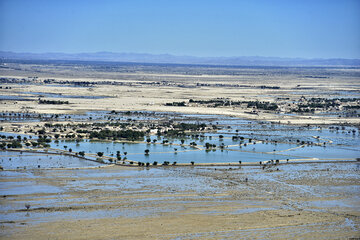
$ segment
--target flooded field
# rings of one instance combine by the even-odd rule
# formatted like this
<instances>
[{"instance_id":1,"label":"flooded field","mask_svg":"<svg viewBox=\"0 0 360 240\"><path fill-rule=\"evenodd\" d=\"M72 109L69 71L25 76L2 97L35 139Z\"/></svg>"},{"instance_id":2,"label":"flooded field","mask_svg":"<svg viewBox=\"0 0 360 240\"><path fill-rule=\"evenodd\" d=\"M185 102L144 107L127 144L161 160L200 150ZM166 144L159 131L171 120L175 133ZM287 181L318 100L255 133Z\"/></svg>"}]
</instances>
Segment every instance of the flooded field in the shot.
<instances>
[{"instance_id":1,"label":"flooded field","mask_svg":"<svg viewBox=\"0 0 360 240\"><path fill-rule=\"evenodd\" d=\"M108 140L104 141L87 139L61 139L49 141L49 148L57 154L71 149L72 154L82 152L86 153L90 159L96 160L98 151L104 154L103 160L106 164L118 154L122 155L126 163L133 162L156 163L161 164L165 162L182 164L199 163L255 163L279 160L279 161L304 160L354 160L360 157L360 137L358 128L339 126L299 126L276 124L263 121L252 121L229 117L210 115L196 115L150 112L122 112L118 113L99 111L101 112L90 112L83 115L77 115L59 116L60 119L72 119L72 121L84 121L97 122L109 124L130 124L142 122L149 124L158 121L170 121L174 124L190 124L212 126L216 126L216 130L209 132L191 132L179 137L149 134L138 141L114 141ZM12 168L21 168L33 166L53 167L69 167L78 166L76 157L66 156L53 156L47 164L45 154L37 158L30 155L15 153L11 155L17 155L10 164L4 157L1 165L5 170L8 166ZM34 135L0 132L5 137L21 137L37 139L37 135ZM31 122L32 118L30 115L30 119L26 117L22 120L24 124ZM46 120L38 119L41 123Z\"/></svg>"},{"instance_id":2,"label":"flooded field","mask_svg":"<svg viewBox=\"0 0 360 240\"><path fill-rule=\"evenodd\" d=\"M77 158L72 156L67 156L54 154L38 153L24 152L18 153L20 152L0 151L0 165L5 169L11 170L18 169L24 169L47 168L63 168L84 167L88 167L99 166L102 164L95 162L89 161Z\"/></svg>"},{"instance_id":3,"label":"flooded field","mask_svg":"<svg viewBox=\"0 0 360 240\"><path fill-rule=\"evenodd\" d=\"M115 63L110 66L105 63L45 63L29 61L4 63L1 68L0 109L0 239L231 239L348 239L360 237L360 202L359 193L360 149L359 113L360 102L359 68L253 67L138 65Z\"/></svg>"},{"instance_id":4,"label":"flooded field","mask_svg":"<svg viewBox=\"0 0 360 240\"><path fill-rule=\"evenodd\" d=\"M358 196L360 189L358 184L360 165L356 163L333 163L329 164L286 165L280 166L280 171L265 171L258 167L232 168L225 167L169 168L134 169L115 167L102 169L50 170L5 171L1 172L0 188L2 193L0 211L2 217L3 239L27 238L39 233L38 229L45 228L49 230L46 236L53 236L51 232L59 231L66 236L66 232L60 228L65 225L76 233L84 227L79 219L89 226L88 234L95 234L101 228L109 229L116 222L121 222L110 234L115 238L138 239L136 238L191 239L200 237L211 238L225 238L234 239L245 236L249 238L290 238L295 234L304 238L333 238L337 236L357 237L359 232L360 224L358 215L360 200ZM212 220L203 225L199 223L208 216ZM138 225L142 226L146 231L133 231ZM156 229L162 226L163 230L160 234ZM39 234L40 239L46 235Z\"/></svg>"}]
</instances>

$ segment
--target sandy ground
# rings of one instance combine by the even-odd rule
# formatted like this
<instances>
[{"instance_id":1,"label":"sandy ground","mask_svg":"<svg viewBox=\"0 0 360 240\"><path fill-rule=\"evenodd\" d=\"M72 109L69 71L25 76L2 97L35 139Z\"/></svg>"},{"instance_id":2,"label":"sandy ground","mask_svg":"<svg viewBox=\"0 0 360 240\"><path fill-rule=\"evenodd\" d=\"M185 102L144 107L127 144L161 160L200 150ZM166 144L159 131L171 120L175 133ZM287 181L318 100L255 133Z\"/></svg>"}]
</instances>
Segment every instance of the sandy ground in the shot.
<instances>
[{"instance_id":1,"label":"sandy ground","mask_svg":"<svg viewBox=\"0 0 360 240\"><path fill-rule=\"evenodd\" d=\"M345 97L352 92L359 95L360 86L358 69L333 69L329 68L319 69L262 69L240 69L240 75L213 74L203 74L199 75L176 73L176 69L163 72L143 72L139 71L135 73L109 72L103 72L99 70L86 70L50 66L44 65L34 66L23 65L15 67L11 70L0 70L0 76L20 78L31 76L39 76L38 81L48 78L71 82L75 81L110 82L106 85L93 85L89 87L74 87L70 85L30 85L22 85L6 84L13 89L0 89L0 94L18 96L29 98L35 101L0 101L0 111L25 111L43 113L83 113L87 111L106 110L119 110L177 112L196 114L219 114L251 119L265 120L284 123L299 124L330 124L339 123L360 124L359 118L346 118L300 115L296 116L282 115L261 111L259 115L244 113L250 110L239 107L225 107L209 108L201 106L179 107L165 106L165 103L177 101L186 101L190 99L203 100L218 98L229 98L235 101L242 100L276 101L278 97L284 98L289 97L290 101L297 100L303 95L307 97ZM45 98L45 99L69 101L70 105L49 105L37 103L38 97L29 95L29 92L57 93L58 94L80 96L106 96L110 98L98 99L64 98ZM211 84L246 85L253 87L202 86L194 87L198 84ZM280 89L260 89L255 87L262 85L267 86L280 86ZM112 81L132 85L110 85ZM326 78L310 78L306 75L317 76L330 76ZM162 80L165 84L153 84Z\"/></svg>"},{"instance_id":2,"label":"sandy ground","mask_svg":"<svg viewBox=\"0 0 360 240\"><path fill-rule=\"evenodd\" d=\"M185 90L180 88L164 87L149 87L111 86L97 86L91 89L74 87L51 87L43 85L35 85L25 86L13 85L11 91L0 91L3 94L8 94L12 92L20 92L24 91L35 92L55 93L67 95L84 96L110 96L110 98L99 99L59 98L50 98L56 100L66 100L72 104L66 105L38 105L36 96L33 101L22 101L2 103L0 107L1 111L11 111L18 112L25 111L41 113L80 114L89 111L109 111L113 110L120 111L145 111L168 112L180 112L190 114L215 114L233 116L248 119L253 119L295 124L334 124L339 123L360 124L359 118L349 118L343 119L327 117L313 116L287 116L270 113L263 111L258 115L245 113L248 109L224 107L216 108L209 108L200 106L184 107L164 106L165 103L177 101L187 101L190 99L212 99L216 96L225 98L229 97L235 100L255 100L266 101L266 99L260 95L268 94L258 89L239 90L218 88L208 89L204 88L198 89ZM274 99L281 94L272 94Z\"/></svg>"},{"instance_id":3,"label":"sandy ground","mask_svg":"<svg viewBox=\"0 0 360 240\"><path fill-rule=\"evenodd\" d=\"M322 164L290 165L280 166L280 171L268 170L264 171L257 167L230 168L220 167L169 168L143 169L132 169L116 166L104 169L58 170L49 171L37 170L10 174L2 172L1 182L2 194L7 194L1 197L1 239L241 239L345 239L353 237L360 237L360 212L358 163L326 163ZM31 189L22 193L15 191L21 187ZM28 212L23 205L27 203L32 204ZM30 187L35 180L38 185Z\"/></svg>"}]
</instances>

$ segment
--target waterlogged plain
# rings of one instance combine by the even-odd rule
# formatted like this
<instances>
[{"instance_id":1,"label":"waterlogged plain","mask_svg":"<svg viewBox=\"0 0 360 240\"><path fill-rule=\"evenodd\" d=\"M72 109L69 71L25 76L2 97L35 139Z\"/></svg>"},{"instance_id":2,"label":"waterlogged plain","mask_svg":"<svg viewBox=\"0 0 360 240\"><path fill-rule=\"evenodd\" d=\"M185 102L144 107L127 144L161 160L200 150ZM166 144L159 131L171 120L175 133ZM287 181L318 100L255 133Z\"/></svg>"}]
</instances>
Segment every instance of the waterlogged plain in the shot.
<instances>
[{"instance_id":1,"label":"waterlogged plain","mask_svg":"<svg viewBox=\"0 0 360 240\"><path fill-rule=\"evenodd\" d=\"M81 194L88 192L110 192L114 191L124 195L129 195L141 193L146 193L150 195L139 198L134 198L133 201L138 202L140 207L145 201L176 201L177 195L160 195L155 197L154 192L163 191L163 189L176 189L180 191L191 192L204 192L216 189L206 185L205 178L198 181L193 178L181 178L181 184L179 184L179 176L172 174L165 170L156 168L145 170L134 170L130 169L126 171L114 169L106 170L89 169L67 170L55 170L48 172L40 170L30 170L27 172L17 172L16 178L12 178L4 172L0 174L3 180L1 188L1 192L7 196L4 200L9 201L0 207L1 215L10 221L25 221L29 219L35 220L32 224L46 220L41 219L74 218L93 218L116 217L122 216L131 217L138 217L150 214L161 214L161 212L174 210L175 209L161 210L161 205L155 208L151 207L147 210L143 207L136 211L125 209L118 209L108 212L103 205L111 206L115 203L106 201L101 203L94 202L93 196ZM58 211L43 211L42 208L64 208L73 207L74 211L63 209L64 212L60 216L55 213ZM39 209L32 212L20 211L24 208L25 204L31 204L32 208ZM77 206L87 206L92 204L91 211L85 208L76 209ZM47 181L48 178L53 178L57 181ZM189 196L189 200L194 197Z\"/></svg>"},{"instance_id":2,"label":"waterlogged plain","mask_svg":"<svg viewBox=\"0 0 360 240\"><path fill-rule=\"evenodd\" d=\"M126 123L137 121L147 122L165 120L180 123L190 123L212 125L216 126L215 130L211 132L190 133L186 136L174 138L154 135L146 136L142 141L133 143L129 142L81 140L74 141L66 140L51 141L50 145L51 149L59 149L63 151L71 149L74 153L84 151L90 159L96 160L97 152L103 152L105 157L115 157L118 150L122 157L130 161L150 163L156 162L160 164L166 161L170 163L225 163L250 162L254 163L274 160L309 159L354 159L359 157L359 151L356 147L360 145L360 137L356 128L340 126L301 126L274 124L262 121L250 121L231 117L212 115L198 115L151 112L112 112L100 111L98 112L88 112L83 115L59 115L60 119L84 120L121 122ZM75 157L65 156L55 156L40 155L32 158L32 154L24 155L15 152L11 155L13 161L2 160L2 167L11 169L31 167L75 167L86 166L86 162ZM2 133L2 135L15 137L19 136L30 138L30 135L11 133ZM206 149L205 144L216 146ZM89 167L97 164L89 161ZM145 149L149 150L149 154L145 154ZM150 143L146 143L146 139L150 139ZM197 146L189 146L195 142ZM31 136L35 140L36 135Z\"/></svg>"},{"instance_id":3,"label":"waterlogged plain","mask_svg":"<svg viewBox=\"0 0 360 240\"><path fill-rule=\"evenodd\" d=\"M288 238L298 236L302 230L308 233L306 237L327 234L326 230L330 230L331 234L344 234L344 230L350 236L357 236L360 225L357 215L359 202L358 193L360 189L355 183L359 178L358 172L360 168L358 163L326 163L324 164L290 165L279 165L280 171L265 171L258 167L218 167L138 168L127 168L116 166L111 168L47 170L34 170L11 172L6 171L0 172L1 180L1 191L6 193L6 197L1 197L0 214L7 221L2 223L8 234L2 237L8 238L24 236L21 229L33 229L44 228L49 221L56 225L69 221L76 226L77 221L92 219L106 225L107 219L121 223L117 228L129 228L128 222L134 220L142 226L148 227L148 220L152 221L151 226L157 225L161 218L167 219L172 216L179 220L178 225L185 218L189 217L199 221L202 215L216 220L217 224L208 229L197 226L177 236L186 239L196 238L199 234L206 238L218 236L234 239L245 235L250 238L265 236L270 233ZM226 216L227 225L239 218L243 220L225 228L220 227L219 216ZM247 226L253 217L257 222L250 230L246 228L239 231L238 225ZM166 239L173 239L171 232L162 236ZM156 233L150 227L147 233L154 237ZM18 227L16 231L9 230L14 226ZM26 204L30 205L29 209L24 208ZM338 177L344 181L337 181ZM266 223L271 220L271 225Z\"/></svg>"},{"instance_id":4,"label":"waterlogged plain","mask_svg":"<svg viewBox=\"0 0 360 240\"><path fill-rule=\"evenodd\" d=\"M83 151L90 153L104 152L105 156L115 156L117 151L120 151L123 155L126 151L126 156L128 160L144 162L152 162L156 161L160 163L165 161L181 163L189 163L193 161L197 163L206 163L247 162L251 162L266 161L278 159L280 160L300 158L313 158L326 159L349 158L354 159L359 156L359 150L350 148L345 148L338 146L304 146L293 144L278 144L264 143L250 144L240 147L239 143L229 142L231 145L223 150L218 149L208 150L198 141L200 149L187 146L158 144L136 143L103 142L91 141L80 142L70 141L60 141L57 143L52 143L50 147L55 148L64 149L64 146L78 152ZM225 141L213 140L215 141L205 141L214 144L228 143ZM145 155L144 150L149 149L149 154Z\"/></svg>"},{"instance_id":5,"label":"waterlogged plain","mask_svg":"<svg viewBox=\"0 0 360 240\"><path fill-rule=\"evenodd\" d=\"M287 78L281 90L225 86L219 90L212 86L185 88L175 91L176 87L162 81L159 85L142 87L142 77L136 85L87 85L74 88L75 84L40 84L33 88L22 87L7 95L8 89L3 89L5 97L0 98L4 110L0 115L1 127L12 132L0 135L32 139L26 143L35 142L39 139L37 133L45 124L60 125L45 128L47 136L51 137L50 146L41 148L26 146L20 150L0 152L0 164L4 171L0 171L0 212L2 233L0 239L70 239L75 237L93 239L240 239L293 239L298 238L335 239L359 238L360 223L359 218L359 162L353 161L359 158L360 137L358 125L354 119L346 118L348 111L318 110L314 113L294 113L289 111L271 112L260 110L258 116L244 112L249 110L235 105L214 107L197 106L193 103L183 107L165 105L174 101L190 102L190 98L201 100L216 96L237 100L266 101L277 101L276 97L290 97L285 104L299 103L301 95L313 97L321 93L325 98L342 97L359 97L358 92L346 91L321 91L315 87L310 91L297 90ZM77 124L90 125L86 130L93 131L108 129L123 130L118 123L127 125L125 129L152 130L150 134L134 142L121 139L101 141L88 139L89 133L77 132ZM172 137L163 132L159 137L154 130L159 127L164 131L179 123L206 124L208 128L197 132L186 132L186 136ZM40 104L38 98L69 101L69 104L53 105ZM122 160L116 165L106 165L110 156L114 160L119 150ZM259 165L270 160L284 160L279 164ZM90 161L74 156L81 151L85 151L85 158L96 161ZM150 167L138 167L136 161L150 163ZM167 160L171 164L177 162L177 167L160 165ZM212 167L201 163L224 163ZM344 80L326 78L336 84ZM349 86L357 85L356 78ZM97 157L99 152L105 153L103 157ZM181 111L198 114L174 113ZM225 114L239 117L232 117L214 114ZM314 83L312 78L305 85ZM206 143L213 145L206 150ZM73 133L77 137L66 137ZM10 143L9 138L1 141ZM146 108L152 111L138 111ZM55 135L61 135L56 142ZM159 166L152 166L156 160Z\"/></svg>"},{"instance_id":6,"label":"waterlogged plain","mask_svg":"<svg viewBox=\"0 0 360 240\"><path fill-rule=\"evenodd\" d=\"M253 162L273 160L277 159L281 160L288 159L301 158L336 159L341 158L346 159L354 159L359 156L359 152L356 147L359 137L353 134L332 132L328 130L317 130L299 131L299 134L295 136L291 133L294 143L289 143L289 139L286 135L287 131L278 131L272 135L268 132L262 132L255 135L246 135L243 130L236 133L247 138L242 141L232 139L233 134L224 133L220 134L209 133L205 133L197 137L183 137L184 145L181 145L180 139L167 139L162 137L150 136L151 142L156 139L158 143L132 143L85 141L78 142L70 141L61 141L51 144L51 148L57 148L64 149L65 146L75 151L83 151L91 153L96 153L102 150L106 156L114 156L118 150L122 154L127 153L126 157L130 160L145 162L151 162L156 161L160 163L164 161L183 163L189 163L192 161L201 163L232 162ZM218 149L213 149L205 150L205 143L215 144ZM303 141L309 141L317 143L322 146L308 145L301 143ZM287 142L273 142L278 140L277 135L283 139L287 139ZM198 146L194 147L187 146L192 142L196 142ZM145 149L149 149L149 155L144 154ZM161 144L165 140L170 141L165 144ZM218 146L225 146L221 151ZM344 138L338 138L340 134ZM315 140L314 136L320 138ZM223 138L218 137L223 134ZM251 137L252 141L248 142Z\"/></svg>"},{"instance_id":7,"label":"waterlogged plain","mask_svg":"<svg viewBox=\"0 0 360 240\"><path fill-rule=\"evenodd\" d=\"M67 95L55 93L39 92L29 92L25 91L23 92L19 92L17 93L29 95L33 97L39 97L56 98L75 98L92 99L97 99L108 98L108 96L90 96L72 95Z\"/></svg>"},{"instance_id":8,"label":"waterlogged plain","mask_svg":"<svg viewBox=\"0 0 360 240\"><path fill-rule=\"evenodd\" d=\"M5 169L23 169L46 168L62 168L85 167L91 167L100 166L101 164L97 162L89 161L72 156L59 155L55 154L37 153L24 152L20 153L19 152L1 151L0 154L0 165Z\"/></svg>"},{"instance_id":9,"label":"waterlogged plain","mask_svg":"<svg viewBox=\"0 0 360 240\"><path fill-rule=\"evenodd\" d=\"M83 114L52 114L42 113L42 114L31 112L22 113L22 114L10 112L4 112L0 114L0 121L3 122L9 121L12 122L21 122L25 123L27 122L56 121L72 120L73 121L80 121L86 122L90 120L95 121L95 120L100 121L110 120L119 121L141 121L160 120L164 118L169 115L174 116L177 114L165 113L151 113L146 111L127 113L129 112L121 112L121 114L113 113L106 111L87 111ZM13 97L12 95L8 97Z\"/></svg>"}]
</instances>

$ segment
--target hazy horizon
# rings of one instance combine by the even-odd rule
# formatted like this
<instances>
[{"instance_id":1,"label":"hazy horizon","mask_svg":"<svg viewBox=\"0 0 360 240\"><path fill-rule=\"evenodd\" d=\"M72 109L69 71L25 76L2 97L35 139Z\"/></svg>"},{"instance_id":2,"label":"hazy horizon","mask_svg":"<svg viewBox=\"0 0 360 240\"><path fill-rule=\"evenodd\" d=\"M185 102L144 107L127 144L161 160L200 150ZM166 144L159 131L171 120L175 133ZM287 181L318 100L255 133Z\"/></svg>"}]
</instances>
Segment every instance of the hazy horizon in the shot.
<instances>
[{"instance_id":1,"label":"hazy horizon","mask_svg":"<svg viewBox=\"0 0 360 240\"><path fill-rule=\"evenodd\" d=\"M70 54L103 52L149 54L168 54L177 56L220 57L260 56L265 57L320 59L338 58L360 59L360 2L355 0L336 1L322 0L287 1L283 0L267 1L263 0L247 1L210 1L166 1L162 0L150 1L139 0L129 1L116 1L112 0L98 1L83 1L1 0L0 5L0 50L22 53L66 53Z\"/></svg>"},{"instance_id":2,"label":"hazy horizon","mask_svg":"<svg viewBox=\"0 0 360 240\"><path fill-rule=\"evenodd\" d=\"M328 58L314 57L295 57L297 56L291 57L270 56L254 55L247 55L219 56L209 56L203 57L205 56L189 55L183 55L168 53L168 52L153 54L154 53L140 52L125 52L105 51L107 50L100 51L78 52L28 52L12 51L0 50L0 52L6 52L18 54L36 54L40 55L51 54L63 54L70 55L93 54L100 54L104 53L111 54L118 54L149 55L157 56L166 55L174 57L181 57L204 58L263 58L286 59L291 59L312 60L316 60L339 59L360 60L360 57L356 58L352 58L332 57Z\"/></svg>"}]
</instances>

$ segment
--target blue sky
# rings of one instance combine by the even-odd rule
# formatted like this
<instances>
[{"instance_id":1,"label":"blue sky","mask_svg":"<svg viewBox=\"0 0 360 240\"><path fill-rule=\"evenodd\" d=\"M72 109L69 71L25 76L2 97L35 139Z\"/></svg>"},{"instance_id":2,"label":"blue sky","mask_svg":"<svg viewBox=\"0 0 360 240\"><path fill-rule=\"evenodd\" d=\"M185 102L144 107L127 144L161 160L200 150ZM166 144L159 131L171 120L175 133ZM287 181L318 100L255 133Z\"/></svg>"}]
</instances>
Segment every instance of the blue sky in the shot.
<instances>
[{"instance_id":1,"label":"blue sky","mask_svg":"<svg viewBox=\"0 0 360 240\"><path fill-rule=\"evenodd\" d=\"M360 58L360 0L253 0L249 1L233 0L121 0L100 0L96 1L68 0L0 0L0 50L6 51L42 53L47 52L60 52L71 53L104 51L125 52L203 56L263 56L317 58Z\"/></svg>"}]
</instances>

